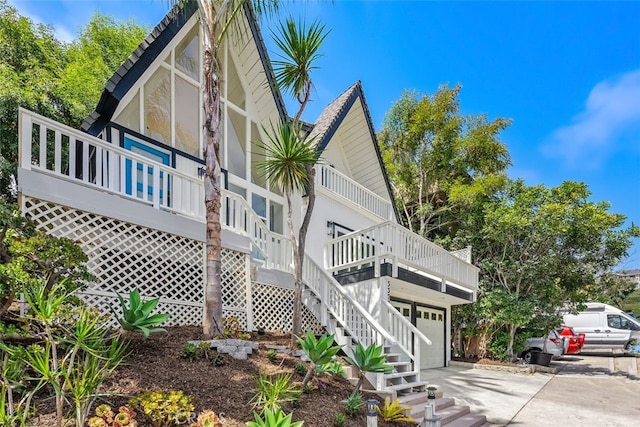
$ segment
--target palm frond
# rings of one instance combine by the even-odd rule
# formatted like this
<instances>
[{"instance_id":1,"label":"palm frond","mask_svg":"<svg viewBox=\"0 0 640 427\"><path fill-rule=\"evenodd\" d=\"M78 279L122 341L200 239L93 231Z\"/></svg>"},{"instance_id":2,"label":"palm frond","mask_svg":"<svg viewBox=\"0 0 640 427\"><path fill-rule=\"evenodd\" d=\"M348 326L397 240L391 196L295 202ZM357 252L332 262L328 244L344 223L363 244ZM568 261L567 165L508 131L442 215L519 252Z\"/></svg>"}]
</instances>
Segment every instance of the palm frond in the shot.
<instances>
[{"instance_id":1,"label":"palm frond","mask_svg":"<svg viewBox=\"0 0 640 427\"><path fill-rule=\"evenodd\" d=\"M276 56L281 59L272 61L274 68L276 80L282 91L297 95L305 91L310 78L310 72L318 67L313 66L314 61L322 56L319 52L320 46L330 32L325 30L325 25L321 24L316 20L307 28L304 22L300 20L297 24L293 18L289 17L280 25L277 33L272 31L273 40L282 52Z\"/></svg>"},{"instance_id":2,"label":"palm frond","mask_svg":"<svg viewBox=\"0 0 640 427\"><path fill-rule=\"evenodd\" d=\"M260 170L271 182L286 190L303 192L309 184L308 167L312 167L318 161L318 154L312 140L305 139L301 137L290 122L284 122L270 132L264 129L270 144L259 144L259 148L264 151L266 159L257 165Z\"/></svg>"}]
</instances>

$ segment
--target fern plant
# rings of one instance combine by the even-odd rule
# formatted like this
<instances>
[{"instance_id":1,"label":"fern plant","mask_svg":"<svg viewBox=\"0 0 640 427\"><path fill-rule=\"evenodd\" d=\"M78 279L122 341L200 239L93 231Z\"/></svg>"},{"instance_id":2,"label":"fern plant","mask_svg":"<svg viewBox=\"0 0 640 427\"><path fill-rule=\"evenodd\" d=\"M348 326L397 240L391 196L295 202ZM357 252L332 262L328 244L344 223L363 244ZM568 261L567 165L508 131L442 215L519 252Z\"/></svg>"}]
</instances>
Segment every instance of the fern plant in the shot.
<instances>
[{"instance_id":1,"label":"fern plant","mask_svg":"<svg viewBox=\"0 0 640 427\"><path fill-rule=\"evenodd\" d=\"M355 391L359 391L361 387L366 372L379 373L389 373L393 371L393 367L386 363L386 357L383 353L383 346L372 344L365 348L359 342L351 357L344 357L345 361L359 370L359 377L358 382L356 385Z\"/></svg>"},{"instance_id":2,"label":"fern plant","mask_svg":"<svg viewBox=\"0 0 640 427\"><path fill-rule=\"evenodd\" d=\"M405 416L405 412L411 409L410 407L400 406L400 401L397 399L392 402L389 397L386 397L384 403L384 407L375 406L378 413L385 421L398 422L415 423L415 420L413 418Z\"/></svg>"},{"instance_id":3,"label":"fern plant","mask_svg":"<svg viewBox=\"0 0 640 427\"><path fill-rule=\"evenodd\" d=\"M304 338L297 337L297 341L311 362L308 368L302 384L304 388L312 378L317 366L321 366L331 362L333 358L342 347L332 345L334 341L334 336L323 334L318 340L310 330Z\"/></svg>"},{"instance_id":4,"label":"fern plant","mask_svg":"<svg viewBox=\"0 0 640 427\"><path fill-rule=\"evenodd\" d=\"M122 313L122 317L118 316L113 308L110 307L111 311L118 320L124 330L142 333L146 338L151 333L164 331L166 329L154 327L164 322L169 318L169 314L165 313L160 313L151 315L151 313L156 307L160 298L156 298L146 301L142 300L138 288L129 292L129 303L128 305L120 294L116 293L121 305Z\"/></svg>"},{"instance_id":5,"label":"fern plant","mask_svg":"<svg viewBox=\"0 0 640 427\"><path fill-rule=\"evenodd\" d=\"M269 409L264 409L264 418L261 417L259 413L254 412L254 421L250 421L246 423L248 427L303 427L303 421L292 422L292 414L285 414L281 408L277 408L272 411Z\"/></svg>"}]
</instances>

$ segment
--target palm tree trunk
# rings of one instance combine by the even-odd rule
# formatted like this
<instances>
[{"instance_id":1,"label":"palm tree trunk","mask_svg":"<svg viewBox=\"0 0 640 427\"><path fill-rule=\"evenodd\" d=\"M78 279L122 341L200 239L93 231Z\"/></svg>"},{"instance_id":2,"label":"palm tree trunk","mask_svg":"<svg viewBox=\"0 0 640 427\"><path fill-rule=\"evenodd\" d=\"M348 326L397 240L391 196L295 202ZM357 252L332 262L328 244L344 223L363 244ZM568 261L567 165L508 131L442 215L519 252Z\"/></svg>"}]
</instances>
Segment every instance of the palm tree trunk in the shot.
<instances>
[{"instance_id":1,"label":"palm tree trunk","mask_svg":"<svg viewBox=\"0 0 640 427\"><path fill-rule=\"evenodd\" d=\"M299 298L297 292L299 288L298 283L298 271L301 271L298 254L295 232L293 227L292 212L291 189L285 189L285 195L287 203L287 223L289 231L293 254L294 270L294 292L292 328L290 348L294 349L296 345L296 334L299 332L295 329L300 326L296 324L296 310L298 298L301 302L301 292Z\"/></svg>"},{"instance_id":2,"label":"palm tree trunk","mask_svg":"<svg viewBox=\"0 0 640 427\"><path fill-rule=\"evenodd\" d=\"M205 302L203 318L203 332L205 336L210 337L223 335L222 326L221 236L220 212L221 208L221 171L219 150L220 146L220 133L221 111L219 80L219 67L215 54L214 38L212 34L204 37L205 44L203 68L203 97L205 116L205 173L204 180L206 215L206 275ZM207 27L203 25L205 32Z\"/></svg>"},{"instance_id":3,"label":"palm tree trunk","mask_svg":"<svg viewBox=\"0 0 640 427\"><path fill-rule=\"evenodd\" d=\"M302 302L303 272L303 266L305 251L306 237L316 199L315 190L315 168L311 167L307 167L307 174L309 178L309 187L307 190L307 205L304 218L299 230L298 243L295 253L295 257L297 261L295 265L294 297L293 326L292 330L294 334L300 335L302 332Z\"/></svg>"}]
</instances>

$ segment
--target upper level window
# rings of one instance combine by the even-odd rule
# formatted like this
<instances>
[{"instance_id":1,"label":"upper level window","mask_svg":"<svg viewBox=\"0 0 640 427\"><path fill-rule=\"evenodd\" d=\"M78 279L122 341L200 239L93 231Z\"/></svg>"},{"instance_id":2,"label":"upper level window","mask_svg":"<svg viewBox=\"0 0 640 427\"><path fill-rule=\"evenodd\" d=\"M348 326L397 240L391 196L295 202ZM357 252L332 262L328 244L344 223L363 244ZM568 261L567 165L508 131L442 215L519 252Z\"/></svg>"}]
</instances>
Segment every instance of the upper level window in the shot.
<instances>
[{"instance_id":1,"label":"upper level window","mask_svg":"<svg viewBox=\"0 0 640 427\"><path fill-rule=\"evenodd\" d=\"M200 57L199 48L200 46L198 32L199 27L197 24L175 49L175 64L176 68L183 72L196 81L200 82Z\"/></svg>"},{"instance_id":2,"label":"upper level window","mask_svg":"<svg viewBox=\"0 0 640 427\"><path fill-rule=\"evenodd\" d=\"M113 120L130 129L141 133L157 141L193 156L202 158L200 117L202 105L200 91L200 47L199 26L194 19L194 25L165 55L155 70L147 77L142 86L132 90L127 102Z\"/></svg>"}]
</instances>

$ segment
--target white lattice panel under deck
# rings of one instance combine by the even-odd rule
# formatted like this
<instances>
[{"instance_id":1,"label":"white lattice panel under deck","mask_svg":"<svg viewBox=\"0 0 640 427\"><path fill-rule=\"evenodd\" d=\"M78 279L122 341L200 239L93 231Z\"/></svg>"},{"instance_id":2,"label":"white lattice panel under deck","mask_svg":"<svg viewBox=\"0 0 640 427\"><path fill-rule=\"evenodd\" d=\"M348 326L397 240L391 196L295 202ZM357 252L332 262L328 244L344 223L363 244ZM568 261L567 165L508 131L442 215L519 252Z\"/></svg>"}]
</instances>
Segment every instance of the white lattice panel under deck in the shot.
<instances>
[{"instance_id":1,"label":"white lattice panel under deck","mask_svg":"<svg viewBox=\"0 0 640 427\"><path fill-rule=\"evenodd\" d=\"M172 315L166 325L201 325L204 296L204 250L202 242L107 217L23 196L23 214L33 219L40 229L59 237L66 237L77 242L89 257L88 268L98 279L81 296L87 303L100 309L105 315L110 314L109 306L113 306L118 311L119 303L114 293L127 294L131 289L138 288L144 298L161 297L158 310ZM291 330L292 303L293 290L255 282L252 287L253 327L262 327L266 330ZM236 316L243 328L247 328L247 296L246 289L249 278L249 267L246 254L222 248L224 316ZM303 307L303 328L321 332L322 328L308 309Z\"/></svg>"},{"instance_id":2,"label":"white lattice panel under deck","mask_svg":"<svg viewBox=\"0 0 640 427\"><path fill-rule=\"evenodd\" d=\"M292 326L293 300L293 290L288 288L284 288L258 282L252 283L252 303L254 315L254 326L257 328L263 328L268 331L274 331L279 330L290 333ZM323 330L322 326L318 323L314 315L303 304L302 317L303 330L311 330L319 334Z\"/></svg>"}]
</instances>

